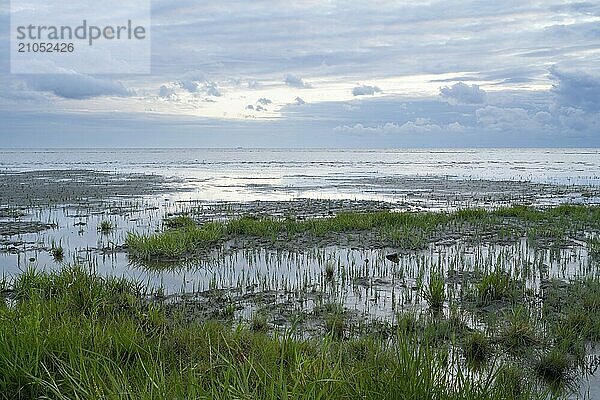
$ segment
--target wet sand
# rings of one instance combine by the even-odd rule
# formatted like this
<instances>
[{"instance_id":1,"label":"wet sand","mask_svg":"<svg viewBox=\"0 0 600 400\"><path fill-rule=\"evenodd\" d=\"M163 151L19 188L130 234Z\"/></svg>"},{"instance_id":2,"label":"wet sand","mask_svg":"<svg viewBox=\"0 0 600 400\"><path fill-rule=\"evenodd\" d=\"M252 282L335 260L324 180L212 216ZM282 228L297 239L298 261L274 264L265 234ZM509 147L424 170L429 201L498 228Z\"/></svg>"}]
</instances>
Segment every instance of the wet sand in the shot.
<instances>
[{"instance_id":1,"label":"wet sand","mask_svg":"<svg viewBox=\"0 0 600 400\"><path fill-rule=\"evenodd\" d=\"M130 197L170 192L178 190L174 185L181 182L176 178L169 179L156 175L109 173L85 170L46 170L38 171L12 173L0 172L0 207L4 207L4 211L0 211L0 218L10 212L10 208L72 204L85 204L111 198L122 197Z\"/></svg>"}]
</instances>

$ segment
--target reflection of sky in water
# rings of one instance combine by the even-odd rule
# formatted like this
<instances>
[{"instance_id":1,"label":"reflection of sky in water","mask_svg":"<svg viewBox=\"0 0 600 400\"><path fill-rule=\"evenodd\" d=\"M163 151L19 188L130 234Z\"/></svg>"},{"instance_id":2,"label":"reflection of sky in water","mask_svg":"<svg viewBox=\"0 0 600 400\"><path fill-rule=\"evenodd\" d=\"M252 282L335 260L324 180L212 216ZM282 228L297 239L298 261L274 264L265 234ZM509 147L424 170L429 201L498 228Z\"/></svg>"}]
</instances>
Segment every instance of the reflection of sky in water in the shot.
<instances>
[{"instance_id":1,"label":"reflection of sky in water","mask_svg":"<svg viewBox=\"0 0 600 400\"><path fill-rule=\"evenodd\" d=\"M446 150L308 150L196 149L106 150L51 150L45 151L23 150L0 150L0 170L67 169L88 169L127 172L140 172L183 177L197 190L195 197L212 200L246 200L263 199L284 200L299 196L312 197L318 192L319 196L380 199L386 197L385 193L365 193L358 178L422 176L448 176L463 179L519 180L548 183L583 184L600 184L600 151L596 149L468 149Z\"/></svg>"},{"instance_id":2,"label":"reflection of sky in water","mask_svg":"<svg viewBox=\"0 0 600 400\"><path fill-rule=\"evenodd\" d=\"M11 236L10 241L25 242L16 246L22 253L0 252L0 269L6 274L12 275L30 266L42 269L57 269L61 265L53 260L49 250L53 243L65 249L64 262L90 265L103 274L128 276L155 286L163 286L168 293L235 287L254 287L260 290L273 290L306 291L306 286L321 291L327 286L323 278L324 263L332 261L340 272L339 278L348 287L355 287L358 291L348 291L343 294L346 302L361 310L368 306L363 303L374 293L383 306L372 308L377 313L391 312L392 291L396 300L409 295L419 274L437 265L446 269L484 269L500 260L507 268L526 274L528 285L535 288L539 285L540 270L547 270L549 275L565 279L593 272L597 266L589 264L584 244L564 249L555 254L546 249L533 249L525 240L513 245L483 245L475 248L462 245L432 245L429 250L401 256L399 265L391 263L384 257L394 249L370 250L354 250L331 247L299 249L293 253L262 250L258 251L245 251L239 250L215 254L214 258L188 262L184 268L167 271L158 271L131 264L124 251L103 253L101 249L123 244L128 231L150 233L161 228L161 222L168 213L185 211L191 204L175 202L176 195L163 195L136 201L124 201L104 211L75 209L67 207L59 207L48 210L35 210L23 219L55 223L58 227L40 233ZM110 220L115 227L109 234L102 234L98 229L102 220ZM6 244L5 249L14 245Z\"/></svg>"}]
</instances>

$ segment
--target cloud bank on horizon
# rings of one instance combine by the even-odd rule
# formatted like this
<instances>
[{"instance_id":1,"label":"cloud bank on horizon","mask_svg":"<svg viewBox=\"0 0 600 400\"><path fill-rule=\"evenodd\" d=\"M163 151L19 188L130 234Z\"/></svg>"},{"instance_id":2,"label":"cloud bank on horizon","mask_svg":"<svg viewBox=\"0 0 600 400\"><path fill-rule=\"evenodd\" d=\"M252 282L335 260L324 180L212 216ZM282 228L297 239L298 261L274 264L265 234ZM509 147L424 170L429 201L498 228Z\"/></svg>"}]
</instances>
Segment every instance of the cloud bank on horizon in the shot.
<instances>
[{"instance_id":1,"label":"cloud bank on horizon","mask_svg":"<svg viewBox=\"0 0 600 400\"><path fill-rule=\"evenodd\" d=\"M1 147L64 146L306 146L377 147L404 146L600 146L600 2L548 1L530 2L446 1L298 2L222 2L182 0L155 0L152 4L152 75L91 76L75 73L56 75L10 75L8 59L0 63L0 131ZM8 55L9 0L0 0L0 48Z\"/></svg>"}]
</instances>

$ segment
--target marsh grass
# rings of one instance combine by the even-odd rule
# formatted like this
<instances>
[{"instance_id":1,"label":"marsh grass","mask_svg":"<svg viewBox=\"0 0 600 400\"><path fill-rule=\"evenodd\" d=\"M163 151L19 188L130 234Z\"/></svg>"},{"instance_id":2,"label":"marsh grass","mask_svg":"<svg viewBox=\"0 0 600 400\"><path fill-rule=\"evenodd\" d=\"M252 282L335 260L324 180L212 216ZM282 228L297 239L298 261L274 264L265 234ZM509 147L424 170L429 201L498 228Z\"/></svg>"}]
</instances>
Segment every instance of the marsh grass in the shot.
<instances>
[{"instance_id":1,"label":"marsh grass","mask_svg":"<svg viewBox=\"0 0 600 400\"><path fill-rule=\"evenodd\" d=\"M127 244L131 254L142 259L171 258L186 256L196 250L212 246L231 238L262 238L289 243L300 238L311 237L320 238L355 232L375 232L381 245L395 246L407 250L419 250L425 248L431 241L447 232L457 232L472 240L493 237L503 240L516 240L520 237L527 237L531 240L545 243L550 238L556 246L563 243L571 233L587 229L600 230L600 206L562 205L554 208L540 209L524 206L514 206L491 211L480 209L466 209L453 212L421 212L417 213L380 211L376 212L342 212L332 217L303 219L248 215L226 221L217 221L198 225L188 214L165 219L163 232L144 235L132 232L128 235Z\"/></svg>"},{"instance_id":2,"label":"marsh grass","mask_svg":"<svg viewBox=\"0 0 600 400\"><path fill-rule=\"evenodd\" d=\"M181 215L173 217L167 218L163 221L165 228L170 229L176 229L192 227L196 226L197 224L192 218L187 215Z\"/></svg>"},{"instance_id":3,"label":"marsh grass","mask_svg":"<svg viewBox=\"0 0 600 400\"><path fill-rule=\"evenodd\" d=\"M331 261L326 262L325 267L325 276L328 281L332 281L334 277L335 270L335 266L333 261L329 260Z\"/></svg>"},{"instance_id":4,"label":"marsh grass","mask_svg":"<svg viewBox=\"0 0 600 400\"><path fill-rule=\"evenodd\" d=\"M588 247L588 252L591 257L597 260L600 260L600 238L595 237L597 238L592 238L588 239L587 243Z\"/></svg>"},{"instance_id":5,"label":"marsh grass","mask_svg":"<svg viewBox=\"0 0 600 400\"><path fill-rule=\"evenodd\" d=\"M489 337L482 332L478 331L473 331L465 336L461 343L461 347L466 360L477 365L482 364L489 360L493 352L492 342Z\"/></svg>"},{"instance_id":6,"label":"marsh grass","mask_svg":"<svg viewBox=\"0 0 600 400\"><path fill-rule=\"evenodd\" d=\"M544 379L552 383L557 383L569 381L570 374L572 371L572 360L568 353L563 349L559 347L555 347L542 354L536 362L535 367L536 372Z\"/></svg>"},{"instance_id":7,"label":"marsh grass","mask_svg":"<svg viewBox=\"0 0 600 400\"><path fill-rule=\"evenodd\" d=\"M495 383L495 387L500 388L501 391L505 393L507 399L528 399L537 397L541 399L540 395L535 393L534 386L530 378L529 380L525 374L525 370L520 366L512 364L506 364L500 368L496 376Z\"/></svg>"},{"instance_id":8,"label":"marsh grass","mask_svg":"<svg viewBox=\"0 0 600 400\"><path fill-rule=\"evenodd\" d=\"M442 307L446 298L445 293L445 282L443 276L439 273L434 272L430 276L428 284L423 294L424 299L426 300L430 308L435 311L439 311Z\"/></svg>"},{"instance_id":9,"label":"marsh grass","mask_svg":"<svg viewBox=\"0 0 600 400\"><path fill-rule=\"evenodd\" d=\"M58 263L62 262L64 258L64 250L59 241L58 245L53 241L52 240L51 249L50 251L51 253L54 261Z\"/></svg>"},{"instance_id":10,"label":"marsh grass","mask_svg":"<svg viewBox=\"0 0 600 400\"><path fill-rule=\"evenodd\" d=\"M533 347L540 344L541 340L538 333L534 319L530 316L530 311L522 306L518 306L508 313L507 318L506 325L500 333L499 339L500 343L506 347L511 353L519 353L531 351Z\"/></svg>"},{"instance_id":11,"label":"marsh grass","mask_svg":"<svg viewBox=\"0 0 600 400\"><path fill-rule=\"evenodd\" d=\"M268 324L268 320L266 314L261 312L257 312L253 314L251 321L251 330L255 332L267 332L269 328Z\"/></svg>"},{"instance_id":12,"label":"marsh grass","mask_svg":"<svg viewBox=\"0 0 600 400\"><path fill-rule=\"evenodd\" d=\"M98 228L99 231L103 234L107 234L111 232L114 228L114 226L112 222L108 220L102 220Z\"/></svg>"},{"instance_id":13,"label":"marsh grass","mask_svg":"<svg viewBox=\"0 0 600 400\"><path fill-rule=\"evenodd\" d=\"M518 285L507 272L497 269L495 271L485 274L475 286L477 299L482 304L487 304L495 301L511 299L518 295Z\"/></svg>"},{"instance_id":14,"label":"marsh grass","mask_svg":"<svg viewBox=\"0 0 600 400\"><path fill-rule=\"evenodd\" d=\"M476 376L449 367L448 355L404 333L395 335L393 341L366 338L337 341L332 336L319 340L297 340L290 332L271 336L238 325L232 328L213 322L194 324L176 318L177 313L167 313L160 303L149 302L142 286L122 278L104 278L80 267L69 267L53 274L29 269L12 283L15 293L15 306L0 308L0 398L13 399L51 398L56 399L89 399L110 398L129 399L172 398L249 399L312 398L325 399L357 398L370 399L423 398L446 399L508 399L505 387L494 384L494 373L484 371Z\"/></svg>"},{"instance_id":15,"label":"marsh grass","mask_svg":"<svg viewBox=\"0 0 600 400\"><path fill-rule=\"evenodd\" d=\"M131 232L127 234L126 245L130 254L138 258L149 261L155 260L158 261L165 258L174 259L193 254L200 248L206 248L218 243L223 239L225 233L224 227L221 223L214 222L201 225L190 225L167 230L163 232L148 235L144 235Z\"/></svg>"}]
</instances>

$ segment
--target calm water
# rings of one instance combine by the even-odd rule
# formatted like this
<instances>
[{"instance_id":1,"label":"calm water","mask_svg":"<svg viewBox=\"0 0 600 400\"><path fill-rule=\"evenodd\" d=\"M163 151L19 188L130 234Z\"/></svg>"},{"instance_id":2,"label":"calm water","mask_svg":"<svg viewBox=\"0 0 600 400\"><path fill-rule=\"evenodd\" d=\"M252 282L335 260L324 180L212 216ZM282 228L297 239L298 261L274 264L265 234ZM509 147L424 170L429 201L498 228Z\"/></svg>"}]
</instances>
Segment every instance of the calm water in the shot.
<instances>
[{"instance_id":1,"label":"calm water","mask_svg":"<svg viewBox=\"0 0 600 400\"><path fill-rule=\"evenodd\" d=\"M600 149L432 149L344 150L302 149L298 150L280 149L73 149L53 150L0 150L0 171L51 169L87 169L122 172L141 172L183 177L197 189L195 197L207 200L245 200L272 199L285 200L295 197L370 198L385 200L385 194L365 194L365 179L422 176L436 176L464 179L514 180L549 183L600 185ZM264 188L271 188L267 194Z\"/></svg>"}]
</instances>

